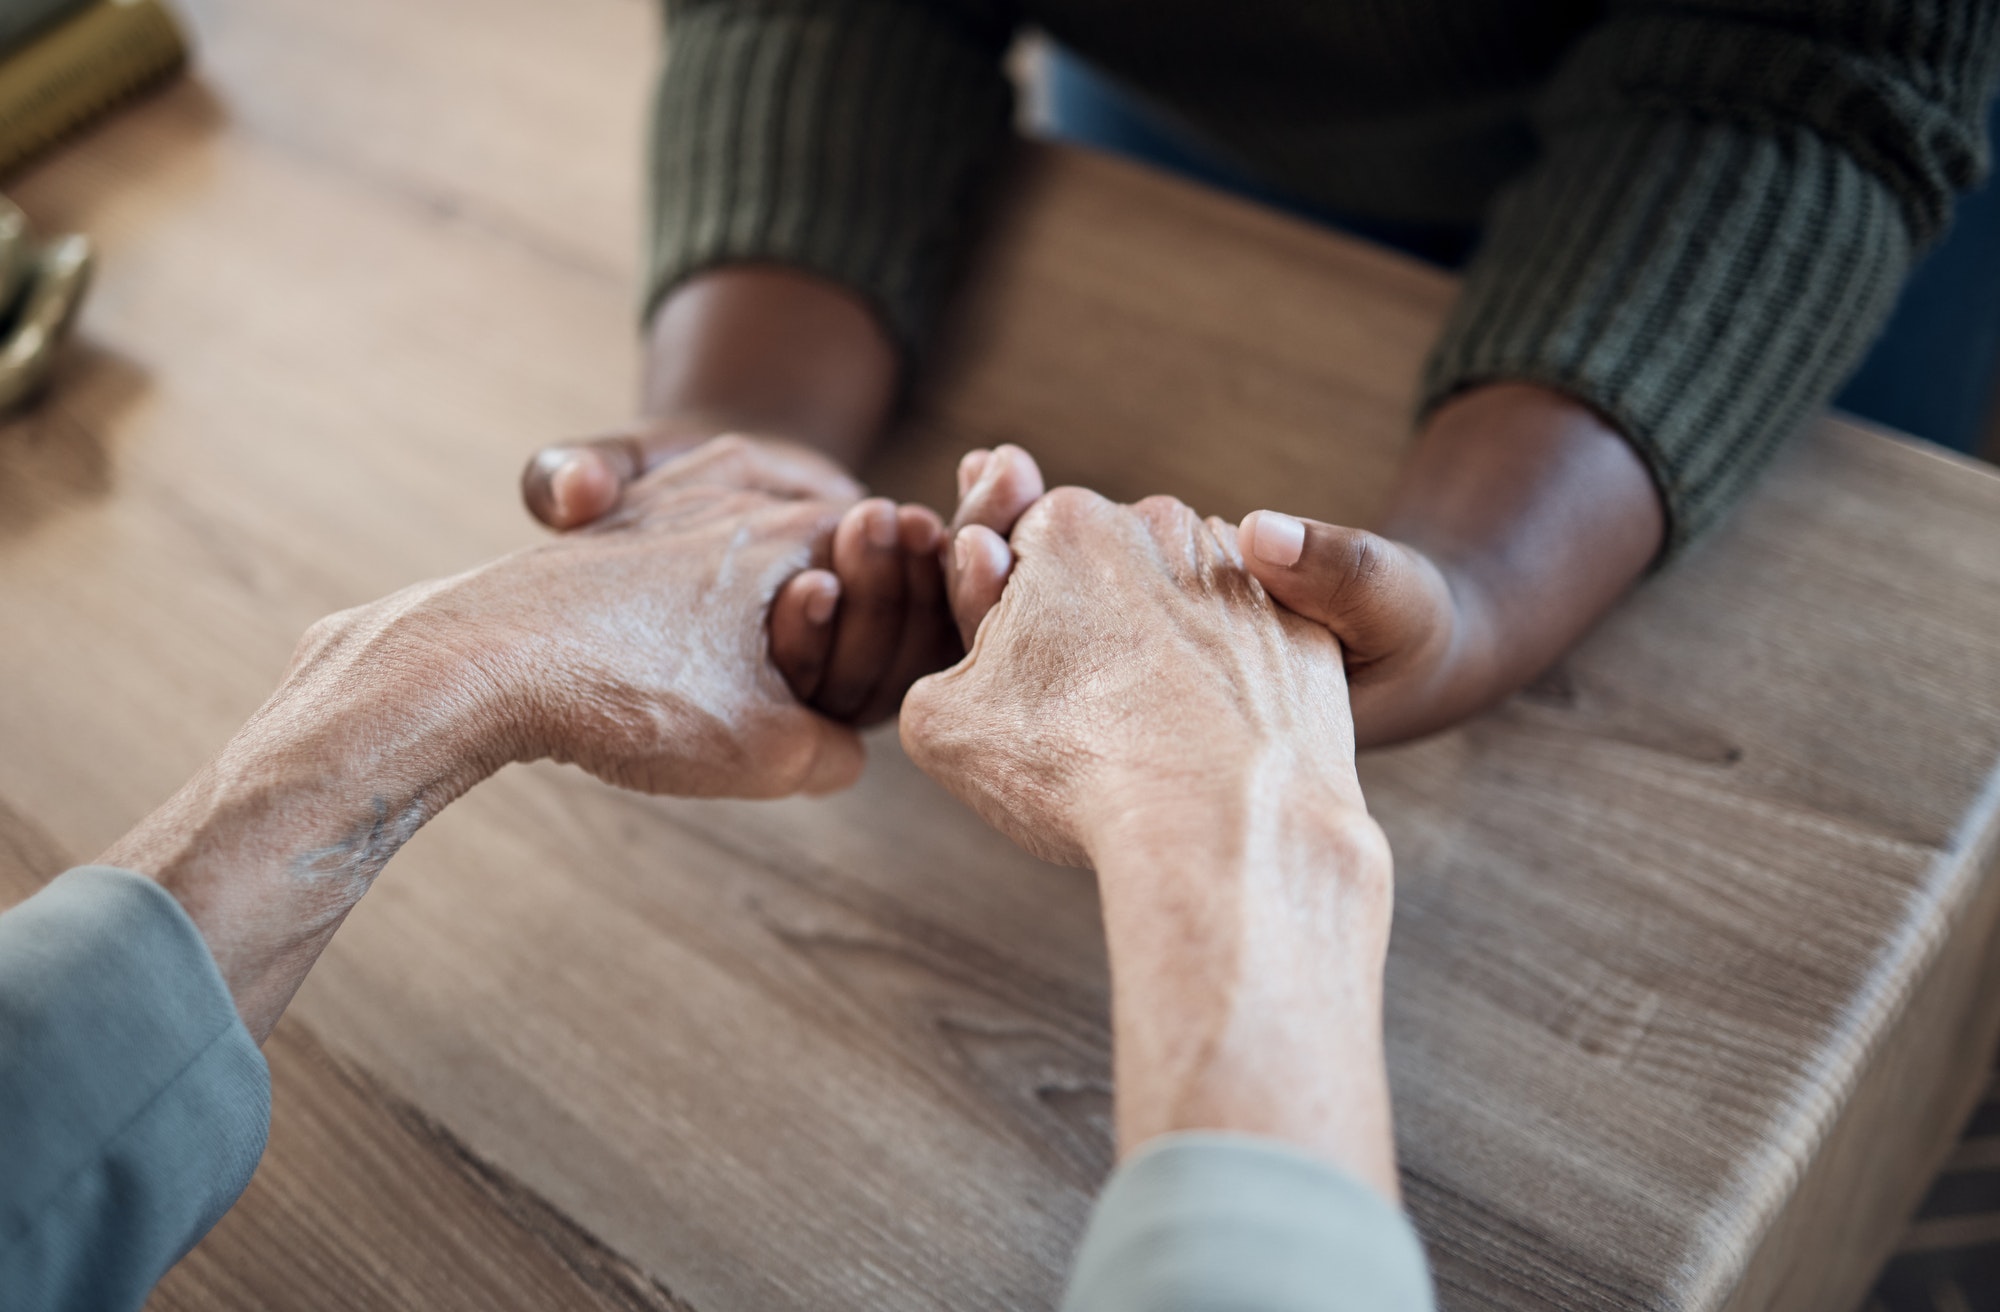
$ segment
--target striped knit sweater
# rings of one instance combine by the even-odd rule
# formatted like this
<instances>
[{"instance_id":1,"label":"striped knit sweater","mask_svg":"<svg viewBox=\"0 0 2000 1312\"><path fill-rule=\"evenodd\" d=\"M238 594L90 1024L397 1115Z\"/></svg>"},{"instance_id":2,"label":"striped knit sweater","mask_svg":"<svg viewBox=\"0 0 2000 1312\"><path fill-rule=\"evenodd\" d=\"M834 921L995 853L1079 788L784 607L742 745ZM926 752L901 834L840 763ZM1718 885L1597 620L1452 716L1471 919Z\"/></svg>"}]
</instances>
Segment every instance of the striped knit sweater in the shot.
<instances>
[{"instance_id":1,"label":"striped knit sweater","mask_svg":"<svg viewBox=\"0 0 2000 1312\"><path fill-rule=\"evenodd\" d=\"M1947 225L1953 196L1984 174L1982 108L2000 70L2000 0L1230 0L1150 0L667 0L668 55L655 110L650 306L690 273L730 261L769 260L805 267L856 289L912 353L930 334L984 179L1000 158L1013 116L1002 56L1020 23L1035 23L1280 188L1327 209L1400 220L1484 225L1463 293L1426 369L1421 409L1485 380L1532 380L1576 396L1616 423L1642 455L1666 498L1672 552L1716 520L1808 411L1823 403L1873 340L1916 254Z\"/></svg>"}]
</instances>

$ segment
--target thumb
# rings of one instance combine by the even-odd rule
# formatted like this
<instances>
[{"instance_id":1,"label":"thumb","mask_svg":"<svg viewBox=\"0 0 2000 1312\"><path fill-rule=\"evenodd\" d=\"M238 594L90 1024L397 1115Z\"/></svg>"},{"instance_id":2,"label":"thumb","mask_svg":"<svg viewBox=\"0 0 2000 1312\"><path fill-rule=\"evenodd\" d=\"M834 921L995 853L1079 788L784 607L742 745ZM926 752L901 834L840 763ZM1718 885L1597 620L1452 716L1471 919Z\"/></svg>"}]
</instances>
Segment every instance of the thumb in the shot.
<instances>
[{"instance_id":1,"label":"thumb","mask_svg":"<svg viewBox=\"0 0 2000 1312\"><path fill-rule=\"evenodd\" d=\"M1013 564L1013 553L1005 537L982 524L967 525L942 546L949 607L958 628L963 646L969 651L985 615L998 603Z\"/></svg>"},{"instance_id":2,"label":"thumb","mask_svg":"<svg viewBox=\"0 0 2000 1312\"><path fill-rule=\"evenodd\" d=\"M865 748L858 734L851 728L813 714L815 738L814 751L809 765L795 791L810 796L821 796L848 789L859 779L866 762Z\"/></svg>"},{"instance_id":3,"label":"thumb","mask_svg":"<svg viewBox=\"0 0 2000 1312\"><path fill-rule=\"evenodd\" d=\"M617 505L624 488L663 456L660 443L651 444L639 435L621 434L543 447L532 456L521 474L522 497L530 512L547 527L562 530L576 528L603 516Z\"/></svg>"},{"instance_id":4,"label":"thumb","mask_svg":"<svg viewBox=\"0 0 2000 1312\"><path fill-rule=\"evenodd\" d=\"M1244 518L1237 531L1246 569L1285 607L1328 628L1345 648L1350 666L1367 664L1425 642L1450 606L1449 588L1435 566L1416 550L1364 530L1328 524L1261 509Z\"/></svg>"}]
</instances>

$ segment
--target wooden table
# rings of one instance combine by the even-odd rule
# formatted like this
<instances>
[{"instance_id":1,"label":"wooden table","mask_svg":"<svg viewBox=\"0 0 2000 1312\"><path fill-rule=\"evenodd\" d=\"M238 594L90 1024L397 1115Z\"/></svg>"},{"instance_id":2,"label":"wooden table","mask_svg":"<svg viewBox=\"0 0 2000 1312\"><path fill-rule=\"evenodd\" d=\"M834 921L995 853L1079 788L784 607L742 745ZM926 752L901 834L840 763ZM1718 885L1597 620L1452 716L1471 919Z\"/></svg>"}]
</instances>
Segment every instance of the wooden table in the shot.
<instances>
[{"instance_id":1,"label":"wooden table","mask_svg":"<svg viewBox=\"0 0 2000 1312\"><path fill-rule=\"evenodd\" d=\"M1928 450L1829 421L1796 447L1732 524L1632 600L1536 688L1462 730L1366 760L1365 781L1400 865L1388 1028L1408 1193L1451 1308L1840 1308L1855 1301L1976 1091L2000 1013L1993 860L2000 804L2000 477ZM269 1045L277 1095L271 1148L245 1200L160 1288L166 1307L1046 1308L1110 1159L1105 971L1090 879L1025 859L915 773L885 732L856 791L821 803L697 804L626 797L557 767L509 770L423 832L353 916ZM40 223L96 235L104 271L52 403L0 432L0 878L7 900L103 846L180 782L259 701L312 617L533 539L512 483L533 444L621 419L633 390L639 138L652 20L641 0L207 0L194 8L203 73L50 160L11 188ZM942 496L948 460L969 444L1009 439L1115 496L1167 490L1227 516L1267 502L1336 519L1365 517L1395 466L1416 368L1453 285L1413 264L1106 161L1036 151L988 248L941 380L878 473L889 489Z\"/></svg>"}]
</instances>

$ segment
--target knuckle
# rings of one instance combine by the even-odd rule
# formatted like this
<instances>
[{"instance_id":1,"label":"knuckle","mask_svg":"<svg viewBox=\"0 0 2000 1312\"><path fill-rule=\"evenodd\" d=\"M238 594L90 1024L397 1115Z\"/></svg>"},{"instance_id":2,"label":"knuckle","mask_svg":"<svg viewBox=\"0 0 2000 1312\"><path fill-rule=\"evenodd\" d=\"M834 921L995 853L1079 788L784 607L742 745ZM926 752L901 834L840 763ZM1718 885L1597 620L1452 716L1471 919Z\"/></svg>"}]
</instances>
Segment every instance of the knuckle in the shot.
<instances>
[{"instance_id":1,"label":"knuckle","mask_svg":"<svg viewBox=\"0 0 2000 1312\"><path fill-rule=\"evenodd\" d=\"M753 777L762 777L769 795L784 795L796 791L810 778L816 762L818 747L805 711L794 714L782 714L763 725L750 739L748 754L757 767L752 773Z\"/></svg>"},{"instance_id":2,"label":"knuckle","mask_svg":"<svg viewBox=\"0 0 2000 1312\"><path fill-rule=\"evenodd\" d=\"M292 673L306 669L339 647L356 628L359 609L338 611L322 617L306 628L295 646L289 669Z\"/></svg>"},{"instance_id":3,"label":"knuckle","mask_svg":"<svg viewBox=\"0 0 2000 1312\"><path fill-rule=\"evenodd\" d=\"M1330 597L1340 601L1358 603L1372 600L1393 567L1390 545L1375 534L1361 530L1343 529L1332 553L1332 566L1327 582Z\"/></svg>"},{"instance_id":4,"label":"knuckle","mask_svg":"<svg viewBox=\"0 0 2000 1312\"><path fill-rule=\"evenodd\" d=\"M1043 509L1044 514L1051 517L1072 518L1089 512L1100 499L1097 494L1088 489L1071 485L1066 485L1049 491L1039 504Z\"/></svg>"},{"instance_id":5,"label":"knuckle","mask_svg":"<svg viewBox=\"0 0 2000 1312\"><path fill-rule=\"evenodd\" d=\"M900 740L907 755L921 768L929 758L938 732L938 709L932 678L925 678L913 686L906 695L899 715L898 730Z\"/></svg>"},{"instance_id":6,"label":"knuckle","mask_svg":"<svg viewBox=\"0 0 2000 1312\"><path fill-rule=\"evenodd\" d=\"M953 691L956 681L948 670L919 679L906 693L899 716L899 733L906 750L919 765L935 759L941 746L951 733L955 719Z\"/></svg>"},{"instance_id":7,"label":"knuckle","mask_svg":"<svg viewBox=\"0 0 2000 1312\"><path fill-rule=\"evenodd\" d=\"M1017 523L1011 537L1018 541L1024 534L1031 539L1052 532L1070 532L1094 518L1110 503L1091 489L1066 485L1048 491L1031 505Z\"/></svg>"}]
</instances>

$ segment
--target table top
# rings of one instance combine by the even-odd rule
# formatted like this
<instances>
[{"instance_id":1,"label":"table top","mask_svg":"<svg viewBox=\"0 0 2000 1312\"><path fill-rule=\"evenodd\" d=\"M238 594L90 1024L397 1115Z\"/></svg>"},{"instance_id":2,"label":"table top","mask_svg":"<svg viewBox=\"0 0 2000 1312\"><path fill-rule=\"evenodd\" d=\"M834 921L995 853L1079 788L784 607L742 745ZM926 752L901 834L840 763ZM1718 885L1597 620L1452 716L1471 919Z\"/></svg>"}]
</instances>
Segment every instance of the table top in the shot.
<instances>
[{"instance_id":1,"label":"table top","mask_svg":"<svg viewBox=\"0 0 2000 1312\"><path fill-rule=\"evenodd\" d=\"M630 797L556 766L509 769L424 830L351 917L273 1038L273 1144L245 1201L160 1289L158 1307L389 1305L408 1307L999 1308L1049 1307L1112 1152L1105 967L1091 879L1024 857L924 779L881 732L857 789L820 802L704 803ZM1916 445L1826 420L1793 447L1733 522L1632 598L1534 688L1458 731L1364 759L1363 780L1399 866L1387 1025L1406 1187L1450 1306L1718 1306L1775 1267L1768 1255L1839 1124L1988 889L2000 804L2000 476ZM637 0L213 1L192 4L200 72L54 156L8 188L42 228L90 231L103 269L50 403L0 434L0 898L94 854L174 789L262 699L312 618L533 540L513 480L534 445L621 421L635 392L640 138L653 17ZM1418 367L1454 285L1427 268L1114 162L1045 147L1025 151L931 387L873 474L887 490L939 499L967 445L1017 440L1053 473L1124 498L1165 490L1224 516L1269 504L1331 519L1365 519L1395 469Z\"/></svg>"}]
</instances>

